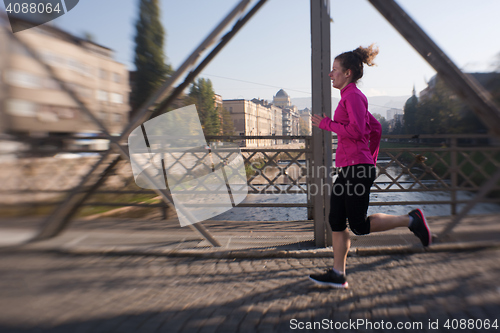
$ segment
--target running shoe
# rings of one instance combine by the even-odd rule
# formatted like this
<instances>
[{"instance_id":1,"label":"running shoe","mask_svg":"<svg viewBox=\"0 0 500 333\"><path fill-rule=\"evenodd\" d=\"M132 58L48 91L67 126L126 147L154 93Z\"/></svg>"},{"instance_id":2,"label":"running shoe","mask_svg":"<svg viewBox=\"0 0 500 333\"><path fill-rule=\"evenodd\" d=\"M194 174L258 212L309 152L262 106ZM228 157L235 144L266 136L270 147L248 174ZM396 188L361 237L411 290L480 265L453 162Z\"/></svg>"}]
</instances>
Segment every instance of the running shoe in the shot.
<instances>
[{"instance_id":1,"label":"running shoe","mask_svg":"<svg viewBox=\"0 0 500 333\"><path fill-rule=\"evenodd\" d=\"M432 242L432 236L430 230L423 213L420 209L415 209L408 214L414 219L408 228L419 238L423 245L425 247L429 246Z\"/></svg>"},{"instance_id":2,"label":"running shoe","mask_svg":"<svg viewBox=\"0 0 500 333\"><path fill-rule=\"evenodd\" d=\"M342 274L336 272L329 268L325 273L321 274L311 274L309 277L310 280L319 285L323 286L327 286L335 288L348 288L348 283L346 280L346 276Z\"/></svg>"}]
</instances>

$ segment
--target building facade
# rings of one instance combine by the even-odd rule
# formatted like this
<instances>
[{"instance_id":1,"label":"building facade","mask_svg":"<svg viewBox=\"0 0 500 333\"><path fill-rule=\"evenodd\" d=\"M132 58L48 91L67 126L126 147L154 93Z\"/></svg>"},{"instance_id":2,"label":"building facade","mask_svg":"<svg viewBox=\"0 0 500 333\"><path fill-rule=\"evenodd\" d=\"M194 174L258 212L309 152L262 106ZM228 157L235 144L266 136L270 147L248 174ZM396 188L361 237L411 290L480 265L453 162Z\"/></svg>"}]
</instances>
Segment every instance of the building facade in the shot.
<instances>
[{"instance_id":1,"label":"building facade","mask_svg":"<svg viewBox=\"0 0 500 333\"><path fill-rule=\"evenodd\" d=\"M291 106L291 100L289 95L282 89L280 89L273 98L273 104L279 107L283 108Z\"/></svg>"},{"instance_id":2,"label":"building facade","mask_svg":"<svg viewBox=\"0 0 500 333\"><path fill-rule=\"evenodd\" d=\"M266 102L268 101L255 99L251 101L240 99L223 100L223 106L230 114L234 125L235 133L242 136L282 136L282 109ZM280 144L282 140L256 139L247 139L242 141L242 145L249 147L255 147L270 146L276 144Z\"/></svg>"},{"instance_id":3,"label":"building facade","mask_svg":"<svg viewBox=\"0 0 500 333\"><path fill-rule=\"evenodd\" d=\"M99 127L95 125L78 104L50 74L41 62L47 64L66 85L95 117L99 119L111 134L119 134L128 122L128 113L130 109L128 102L130 90L128 72L125 65L114 60L112 50L89 41L78 38L50 25L42 25L14 34L10 31L7 18L0 15L0 127L2 133L35 135L41 137L54 134L95 133L100 132ZM31 52L38 54L39 61Z\"/></svg>"},{"instance_id":4,"label":"building facade","mask_svg":"<svg viewBox=\"0 0 500 333\"><path fill-rule=\"evenodd\" d=\"M303 127L304 125L303 132L305 133L301 133L301 135L311 135L312 133L311 110L307 108L306 108L302 110L299 110L299 116L302 121ZM299 133L300 133L300 129L299 128Z\"/></svg>"},{"instance_id":5,"label":"building facade","mask_svg":"<svg viewBox=\"0 0 500 333\"><path fill-rule=\"evenodd\" d=\"M397 115L404 115L404 111L400 109L394 108L390 108L392 109L387 110L387 120L390 121L395 119Z\"/></svg>"},{"instance_id":6,"label":"building facade","mask_svg":"<svg viewBox=\"0 0 500 333\"><path fill-rule=\"evenodd\" d=\"M288 94L281 88L273 98L273 104L282 109L283 118L282 122L283 126L282 132L284 136L295 136L299 135L299 121L300 117L298 112L297 107L291 104L291 100Z\"/></svg>"}]
</instances>

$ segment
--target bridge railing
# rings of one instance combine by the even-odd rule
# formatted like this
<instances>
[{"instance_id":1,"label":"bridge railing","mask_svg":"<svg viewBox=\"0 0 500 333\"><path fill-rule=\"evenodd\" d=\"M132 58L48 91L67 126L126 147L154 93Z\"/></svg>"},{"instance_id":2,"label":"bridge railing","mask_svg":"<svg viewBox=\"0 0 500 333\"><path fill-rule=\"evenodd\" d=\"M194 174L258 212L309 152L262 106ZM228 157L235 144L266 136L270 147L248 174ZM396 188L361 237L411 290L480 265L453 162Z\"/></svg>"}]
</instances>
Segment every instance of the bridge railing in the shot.
<instances>
[{"instance_id":1,"label":"bridge railing","mask_svg":"<svg viewBox=\"0 0 500 333\"><path fill-rule=\"evenodd\" d=\"M422 135L418 136L398 135L384 135L382 139L377 166L377 178L371 190L374 196L393 193L446 193L440 199L398 200L396 196L371 201L371 206L404 205L448 205L452 216L457 213L457 207L470 201L469 197L464 197L461 193L476 193L500 167L500 146L495 139L486 135ZM65 193L71 191L100 156L102 149L74 145L67 149L53 148L32 150L30 144L4 140L0 145L3 149L0 158L1 169L0 210L3 216L10 215L42 214L61 202ZM300 199L293 203L281 202L243 202L237 207L302 207L307 209L307 219L313 219L310 180L313 169L311 165L311 136L227 136L223 137L207 137L207 141L231 141L239 144L245 165L249 194L297 194ZM167 207L163 201L156 199L152 191L139 188L135 185L129 161L122 161L101 188L85 203L86 209L101 207L97 211L129 206L161 210L165 214ZM500 184L494 184L490 196L482 198L480 202L500 203ZM193 171L191 166L179 163L187 172ZM208 155L210 150L197 153ZM337 140L334 136L334 154ZM85 138L91 141L97 138Z\"/></svg>"}]
</instances>

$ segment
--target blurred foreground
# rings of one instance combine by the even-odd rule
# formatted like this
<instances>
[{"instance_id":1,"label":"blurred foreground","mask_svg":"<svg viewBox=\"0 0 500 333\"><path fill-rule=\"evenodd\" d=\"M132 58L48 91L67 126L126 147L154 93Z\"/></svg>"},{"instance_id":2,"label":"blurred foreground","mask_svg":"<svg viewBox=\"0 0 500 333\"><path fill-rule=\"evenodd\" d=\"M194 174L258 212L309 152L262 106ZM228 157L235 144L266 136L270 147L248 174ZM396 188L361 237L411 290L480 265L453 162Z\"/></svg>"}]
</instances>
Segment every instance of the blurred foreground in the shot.
<instances>
[{"instance_id":1,"label":"blurred foreground","mask_svg":"<svg viewBox=\"0 0 500 333\"><path fill-rule=\"evenodd\" d=\"M206 225L222 244L221 248L209 248L207 242L188 228L181 228L176 219L162 220L160 216L145 218L102 217L94 220L78 219L60 236L16 251L2 252L0 258L0 332L289 332L300 322L322 322L345 323L361 319L375 323L388 322L423 326L412 331L449 331L443 325L449 320L474 320L474 324L499 319L500 307L500 228L497 215L468 216L451 234L424 251L416 238L405 227L384 233L352 237L353 245L347 268L350 290L321 289L313 285L307 278L312 272L319 272L333 264L331 249L314 248L312 221L257 222L207 221ZM26 232L36 225L27 220L4 221L0 239L11 239L12 234ZM449 221L449 217L430 217L429 221L432 231L437 234ZM429 322L439 322L438 329L428 329Z\"/></svg>"},{"instance_id":2,"label":"blurred foreground","mask_svg":"<svg viewBox=\"0 0 500 333\"><path fill-rule=\"evenodd\" d=\"M377 322L411 325L423 324L423 328L413 331L428 331L429 321L440 324L433 332L449 331L442 326L449 320L489 319L491 323L500 316L500 249L475 252L439 253L423 253L408 255L353 257L348 260L349 290L320 289L308 281L307 276L330 266L333 262L330 258L276 259L206 259L139 256L119 256L71 255L21 252L4 254L0 257L0 331L5 332L226 332L288 332L299 322L331 320L335 323L361 319Z\"/></svg>"}]
</instances>

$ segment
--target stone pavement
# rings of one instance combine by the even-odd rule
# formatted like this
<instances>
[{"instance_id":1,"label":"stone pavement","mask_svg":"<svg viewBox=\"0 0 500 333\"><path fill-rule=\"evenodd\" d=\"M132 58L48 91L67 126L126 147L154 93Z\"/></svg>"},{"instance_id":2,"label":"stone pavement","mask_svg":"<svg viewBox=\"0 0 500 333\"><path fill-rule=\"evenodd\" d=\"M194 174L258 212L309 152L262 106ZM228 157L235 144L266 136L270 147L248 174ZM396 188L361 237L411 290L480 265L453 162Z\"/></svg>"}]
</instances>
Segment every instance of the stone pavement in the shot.
<instances>
[{"instance_id":1,"label":"stone pavement","mask_svg":"<svg viewBox=\"0 0 500 333\"><path fill-rule=\"evenodd\" d=\"M332 265L331 249L315 249L312 241L312 223L303 221L285 222L224 222L210 221L205 224L223 246L217 249L208 248L206 242L190 229L179 227L175 222L150 219L120 219L78 220L63 234L51 240L0 253L0 332L293 332L297 331L380 332L398 331L397 324L413 332L479 331L492 332L500 330L490 325L500 322L500 226L497 215L470 216L445 240L425 251L414 237L405 229L362 237L353 237L354 248L348 259L349 290L335 290L316 287L306 277L313 272L319 272ZM1 220L0 240L7 241L34 231L39 226L37 220ZM447 222L447 218L430 218L432 232L439 232Z\"/></svg>"},{"instance_id":2,"label":"stone pavement","mask_svg":"<svg viewBox=\"0 0 500 333\"><path fill-rule=\"evenodd\" d=\"M331 257L331 249L317 249L314 244L313 227L312 221L271 221L267 222L209 221L202 222L221 244L221 248L214 248L195 231L187 227L181 228L176 218L163 220L157 216L149 218L100 218L91 220L81 219L74 222L59 236L50 240L29 245L31 249L55 250L74 253L100 254L104 253L127 254L146 254L155 255L242 258L273 257ZM454 229L453 233L443 238L437 238L429 251L451 251L467 249L477 249L500 246L500 214L468 216ZM389 231L362 236L351 235L352 245L351 254L363 254L416 253L424 251L418 239L406 228L400 228ZM0 219L0 246L13 245L33 236L43 219ZM428 217L431 232L438 235L450 221L450 217Z\"/></svg>"},{"instance_id":3,"label":"stone pavement","mask_svg":"<svg viewBox=\"0 0 500 333\"><path fill-rule=\"evenodd\" d=\"M316 287L306 278L309 274L320 271L333 263L330 258L219 259L179 258L156 256L92 255L77 255L36 251L3 252L0 257L0 332L123 332L319 332L323 331L354 332L445 332L449 331L478 332L499 332L490 325L500 322L500 248L479 251L418 253L402 255L353 256L348 259L348 279L351 289L339 290ZM489 323L490 330L472 329ZM458 330L448 330L445 326L447 322ZM397 329L399 325L407 330Z\"/></svg>"}]
</instances>

